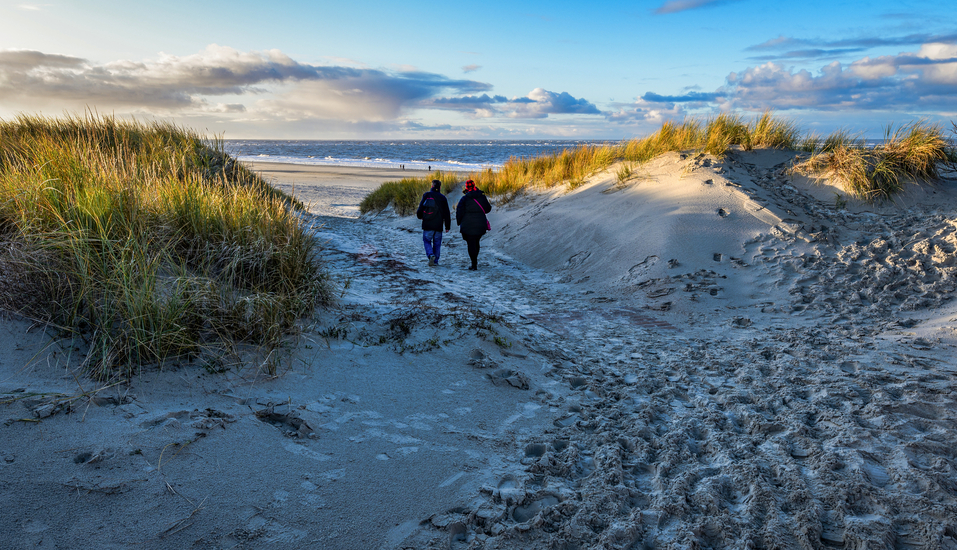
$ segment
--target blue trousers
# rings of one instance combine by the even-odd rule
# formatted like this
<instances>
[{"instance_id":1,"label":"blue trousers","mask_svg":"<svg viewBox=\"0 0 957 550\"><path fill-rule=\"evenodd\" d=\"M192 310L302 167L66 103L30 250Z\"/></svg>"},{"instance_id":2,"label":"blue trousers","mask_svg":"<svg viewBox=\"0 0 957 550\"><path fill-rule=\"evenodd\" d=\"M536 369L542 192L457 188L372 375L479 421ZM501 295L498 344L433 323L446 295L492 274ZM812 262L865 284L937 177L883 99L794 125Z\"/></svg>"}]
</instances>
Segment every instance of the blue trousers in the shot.
<instances>
[{"instance_id":1,"label":"blue trousers","mask_svg":"<svg viewBox=\"0 0 957 550\"><path fill-rule=\"evenodd\" d=\"M440 251L442 239L442 231L427 231L429 230L423 232L423 238L425 250L427 256L435 256L435 262L437 265L440 255Z\"/></svg>"}]
</instances>

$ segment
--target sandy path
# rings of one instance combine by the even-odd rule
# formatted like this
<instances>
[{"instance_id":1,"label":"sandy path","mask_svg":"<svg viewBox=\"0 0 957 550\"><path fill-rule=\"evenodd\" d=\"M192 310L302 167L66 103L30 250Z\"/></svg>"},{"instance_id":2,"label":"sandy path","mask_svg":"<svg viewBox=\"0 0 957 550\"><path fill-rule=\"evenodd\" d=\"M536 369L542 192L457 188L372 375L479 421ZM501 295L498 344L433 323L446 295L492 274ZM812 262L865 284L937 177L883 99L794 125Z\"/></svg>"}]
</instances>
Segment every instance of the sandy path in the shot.
<instances>
[{"instance_id":1,"label":"sandy path","mask_svg":"<svg viewBox=\"0 0 957 550\"><path fill-rule=\"evenodd\" d=\"M547 427L555 415L528 386L539 377L538 388L556 385L540 376L541 365L505 326L498 303L523 303L528 280L543 278L533 270L503 268L466 286L445 279L452 267L431 270L418 259L419 233L330 215L314 218L330 269L350 285L336 308L324 312L302 336L279 378L263 377L254 366L207 365L209 372L200 365L172 365L162 372L146 372L128 384L101 389L92 381L74 378L58 344L33 357L48 338L17 321L7 324L8 338L22 352L5 356L0 383L6 421L0 431L3 454L0 500L6 509L0 528L13 548L71 547L92 542L102 546L245 548L374 548L395 546L425 518L458 507L480 495L479 488L512 471L519 473L523 441ZM347 201L351 190L334 184L328 202ZM451 253L460 247L453 235L445 249ZM495 366L506 358L510 369Z\"/></svg>"},{"instance_id":2,"label":"sandy path","mask_svg":"<svg viewBox=\"0 0 957 550\"><path fill-rule=\"evenodd\" d=\"M540 433L553 415L527 385L540 367L518 344L511 349L512 369L533 374L523 375L490 367L503 356L498 346L475 332L492 333L500 324L487 301L468 302L470 294L493 294L482 283L464 292L429 285L436 272L407 258L418 247L418 234L333 217L315 219L324 226L319 237L329 239L324 256L338 277L354 277L338 308L324 313L324 324L308 329L295 350L296 358L278 379L262 378L252 367L212 374L197 365L147 373L126 385L99 392L94 399L80 398L70 407L43 408L78 391L75 381L63 379L63 366L36 365L27 372L4 372L2 397L14 400L5 409L2 499L6 512L0 526L16 547L75 547L82 541L114 546L243 548L367 548L390 547L403 539L422 519L470 501L497 471L511 471L515 453L529 434ZM457 295L433 300L431 295L448 291ZM512 301L514 297L498 292L500 300ZM478 357L479 369L468 363Z\"/></svg>"}]
</instances>

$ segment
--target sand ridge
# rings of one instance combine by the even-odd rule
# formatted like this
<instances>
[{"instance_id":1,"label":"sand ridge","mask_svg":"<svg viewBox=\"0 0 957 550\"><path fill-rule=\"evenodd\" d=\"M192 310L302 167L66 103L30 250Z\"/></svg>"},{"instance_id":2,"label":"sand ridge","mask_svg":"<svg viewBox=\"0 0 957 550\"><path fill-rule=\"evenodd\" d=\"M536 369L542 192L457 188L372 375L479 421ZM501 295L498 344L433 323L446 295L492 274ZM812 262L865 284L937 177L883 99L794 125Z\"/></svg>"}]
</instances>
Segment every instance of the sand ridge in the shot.
<instances>
[{"instance_id":1,"label":"sand ridge","mask_svg":"<svg viewBox=\"0 0 957 550\"><path fill-rule=\"evenodd\" d=\"M299 359L281 377L262 377L253 364L209 373L194 364L144 374L133 381L68 401L90 382L72 378L67 349L54 346L35 356L50 338L11 320L3 328L22 349L0 362L1 499L6 505L0 529L15 548L96 543L105 547L304 548L957 548L957 403L954 362L954 180L910 194L902 204L837 206L832 190L787 174L788 152L761 151L725 157L671 154L639 168L635 177L619 185L611 168L575 190L536 192L496 206L477 272L467 272L464 244L452 228L440 268L426 267L417 221L385 213L359 219L353 207L314 207L314 223L328 263L345 285L339 307L319 314L290 351ZM331 204L347 204L353 191L290 169L298 187Z\"/></svg>"}]
</instances>

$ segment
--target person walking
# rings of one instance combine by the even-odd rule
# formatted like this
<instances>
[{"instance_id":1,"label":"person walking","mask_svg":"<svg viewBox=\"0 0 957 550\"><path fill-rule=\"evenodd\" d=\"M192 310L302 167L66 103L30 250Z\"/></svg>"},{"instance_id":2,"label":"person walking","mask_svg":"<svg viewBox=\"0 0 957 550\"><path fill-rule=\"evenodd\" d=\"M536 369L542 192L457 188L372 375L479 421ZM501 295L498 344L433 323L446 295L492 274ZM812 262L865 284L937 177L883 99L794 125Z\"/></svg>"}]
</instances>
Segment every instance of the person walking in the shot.
<instances>
[{"instance_id":1,"label":"person walking","mask_svg":"<svg viewBox=\"0 0 957 550\"><path fill-rule=\"evenodd\" d=\"M477 270L477 261L480 248L480 238L491 228L486 215L491 210L491 206L485 194L476 187L473 180L466 180L463 197L458 203L456 209L456 222L467 245L468 253L471 263L469 270Z\"/></svg>"},{"instance_id":2,"label":"person walking","mask_svg":"<svg viewBox=\"0 0 957 550\"><path fill-rule=\"evenodd\" d=\"M441 192L441 180L432 180L431 189L423 195L416 213L417 218L422 220L423 237L425 252L428 258L428 265L431 267L439 265L440 251L442 239L443 227L445 231L449 231L451 227L451 216L447 198Z\"/></svg>"}]
</instances>

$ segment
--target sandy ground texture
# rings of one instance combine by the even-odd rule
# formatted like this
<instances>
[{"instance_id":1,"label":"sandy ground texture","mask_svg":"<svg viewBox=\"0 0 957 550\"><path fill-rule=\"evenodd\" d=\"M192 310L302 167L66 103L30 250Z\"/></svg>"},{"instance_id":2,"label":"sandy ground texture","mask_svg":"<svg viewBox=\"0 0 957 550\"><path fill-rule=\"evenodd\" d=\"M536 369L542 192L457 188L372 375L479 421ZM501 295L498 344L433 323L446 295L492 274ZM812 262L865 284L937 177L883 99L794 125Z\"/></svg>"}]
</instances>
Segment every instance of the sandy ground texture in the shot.
<instances>
[{"instance_id":1,"label":"sandy ground texture","mask_svg":"<svg viewBox=\"0 0 957 550\"><path fill-rule=\"evenodd\" d=\"M639 167L622 183L613 168L577 188L532 193L497 201L476 273L468 271L464 242L449 232L439 267L427 267L417 221L384 213L359 219L356 204L381 176L283 166L256 167L309 202L325 259L343 287L340 303L308 320L279 376L265 376L257 364L172 365L115 385L97 384L76 373L73 347L18 319L0 325L0 548L398 548L471 549L820 548L957 548L957 378L954 289L957 284L957 179L954 174L882 207L857 203L837 188L787 174L790 153L760 151L719 158L673 153Z\"/></svg>"}]
</instances>

